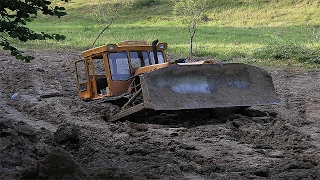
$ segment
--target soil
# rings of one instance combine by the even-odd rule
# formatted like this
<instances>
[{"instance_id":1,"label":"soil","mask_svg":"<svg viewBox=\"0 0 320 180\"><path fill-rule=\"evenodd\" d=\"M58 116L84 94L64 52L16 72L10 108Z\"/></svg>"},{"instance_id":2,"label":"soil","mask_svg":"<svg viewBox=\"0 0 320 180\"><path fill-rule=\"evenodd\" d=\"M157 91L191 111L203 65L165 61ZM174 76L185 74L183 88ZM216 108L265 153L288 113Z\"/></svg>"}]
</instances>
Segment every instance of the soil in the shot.
<instances>
[{"instance_id":1,"label":"soil","mask_svg":"<svg viewBox=\"0 0 320 180\"><path fill-rule=\"evenodd\" d=\"M320 71L310 71L278 69L267 69L271 74L278 94L282 100L284 104L252 107L240 113L226 114L222 116L214 116L204 113L173 115L164 113L154 117L140 117L139 121L124 121L111 123L106 121L106 113L118 108L110 104L97 101L84 101L77 96L73 61L79 58L80 52L55 53L45 52L28 52L36 58L30 63L26 63L16 60L5 51L0 51L0 161L0 179L201 179L319 179L320 175Z\"/></svg>"}]
</instances>

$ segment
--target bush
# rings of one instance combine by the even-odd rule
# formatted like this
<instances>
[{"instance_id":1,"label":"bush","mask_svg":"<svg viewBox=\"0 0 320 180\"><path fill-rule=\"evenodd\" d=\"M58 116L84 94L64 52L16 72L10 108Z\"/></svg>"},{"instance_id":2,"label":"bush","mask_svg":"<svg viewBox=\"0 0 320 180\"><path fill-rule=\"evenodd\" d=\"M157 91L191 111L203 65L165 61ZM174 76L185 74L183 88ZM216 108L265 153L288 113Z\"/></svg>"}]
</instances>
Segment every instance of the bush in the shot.
<instances>
[{"instance_id":1,"label":"bush","mask_svg":"<svg viewBox=\"0 0 320 180\"><path fill-rule=\"evenodd\" d=\"M140 8L146 6L146 7L160 4L160 0L136 0L133 5L134 8Z\"/></svg>"},{"instance_id":2,"label":"bush","mask_svg":"<svg viewBox=\"0 0 320 180\"><path fill-rule=\"evenodd\" d=\"M304 46L300 46L292 44L277 44L273 45L269 45L259 49L255 50L253 54L253 57L259 59L264 59L283 60L287 60L292 59L302 63L316 63L320 64L320 51L318 50L309 48Z\"/></svg>"}]
</instances>

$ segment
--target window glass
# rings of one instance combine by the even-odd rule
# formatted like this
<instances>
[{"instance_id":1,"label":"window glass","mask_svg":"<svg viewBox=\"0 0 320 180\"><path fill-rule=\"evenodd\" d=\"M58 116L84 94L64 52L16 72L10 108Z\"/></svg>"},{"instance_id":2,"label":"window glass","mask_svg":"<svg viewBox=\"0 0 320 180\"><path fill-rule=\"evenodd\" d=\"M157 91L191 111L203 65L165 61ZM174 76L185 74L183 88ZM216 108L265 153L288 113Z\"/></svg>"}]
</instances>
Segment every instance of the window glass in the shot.
<instances>
[{"instance_id":1,"label":"window glass","mask_svg":"<svg viewBox=\"0 0 320 180\"><path fill-rule=\"evenodd\" d=\"M130 52L130 61L132 68L136 70L137 69L144 66L149 65L149 60L147 51L139 51L135 52Z\"/></svg>"},{"instance_id":2,"label":"window glass","mask_svg":"<svg viewBox=\"0 0 320 180\"><path fill-rule=\"evenodd\" d=\"M130 61L131 65L133 69L137 69L141 67L142 65L141 64L141 60L138 58L132 58L131 56Z\"/></svg>"},{"instance_id":3,"label":"window glass","mask_svg":"<svg viewBox=\"0 0 320 180\"><path fill-rule=\"evenodd\" d=\"M160 51L157 52L158 60L158 64L163 63L164 63L164 60L163 53ZM152 52L150 52L151 64L155 64L154 53Z\"/></svg>"},{"instance_id":4,"label":"window glass","mask_svg":"<svg viewBox=\"0 0 320 180\"><path fill-rule=\"evenodd\" d=\"M108 60L112 78L114 80L126 80L130 78L130 68L129 66L127 54L124 52L118 52L114 53L109 53L108 56Z\"/></svg>"}]
</instances>

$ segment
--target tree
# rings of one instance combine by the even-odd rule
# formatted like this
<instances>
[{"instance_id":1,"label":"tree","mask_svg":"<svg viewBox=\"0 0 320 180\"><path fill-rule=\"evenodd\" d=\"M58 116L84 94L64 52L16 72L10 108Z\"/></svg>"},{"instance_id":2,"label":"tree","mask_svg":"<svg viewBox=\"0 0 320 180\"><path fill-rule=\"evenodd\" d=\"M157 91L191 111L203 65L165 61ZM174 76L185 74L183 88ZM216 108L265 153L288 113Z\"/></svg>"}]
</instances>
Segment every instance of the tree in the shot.
<instances>
[{"instance_id":1,"label":"tree","mask_svg":"<svg viewBox=\"0 0 320 180\"><path fill-rule=\"evenodd\" d=\"M35 18L36 18L39 12L41 12L45 15L56 16L59 18L62 16L66 15L65 8L56 6L51 8L50 4L51 4L50 0L0 0L0 46L5 50L11 50L11 55L16 57L16 59L23 60L26 62L31 62L29 61L35 58L31 56L24 56L22 51L11 45L8 39L17 39L20 41L25 42L29 40L41 40L50 39L61 40L65 39L65 36L57 34L48 34L44 32L38 33L33 31L27 27L27 22L31 22ZM60 1L68 2L68 0L62 0Z\"/></svg>"},{"instance_id":2,"label":"tree","mask_svg":"<svg viewBox=\"0 0 320 180\"><path fill-rule=\"evenodd\" d=\"M120 8L131 7L133 2L133 0L109 0L108 2L104 0L94 0L94 2L98 5L94 6L93 13L101 27L105 26L104 27L97 36L92 45L92 47L93 47L99 38L104 32L106 30L112 25L117 13L118 12Z\"/></svg>"},{"instance_id":3,"label":"tree","mask_svg":"<svg viewBox=\"0 0 320 180\"><path fill-rule=\"evenodd\" d=\"M207 6L208 0L171 0L174 4L173 10L173 14L182 18L182 22L187 26L190 39L190 50L189 52L191 57L193 53L193 40L195 36L197 28L197 23L203 15L205 15L206 8Z\"/></svg>"}]
</instances>

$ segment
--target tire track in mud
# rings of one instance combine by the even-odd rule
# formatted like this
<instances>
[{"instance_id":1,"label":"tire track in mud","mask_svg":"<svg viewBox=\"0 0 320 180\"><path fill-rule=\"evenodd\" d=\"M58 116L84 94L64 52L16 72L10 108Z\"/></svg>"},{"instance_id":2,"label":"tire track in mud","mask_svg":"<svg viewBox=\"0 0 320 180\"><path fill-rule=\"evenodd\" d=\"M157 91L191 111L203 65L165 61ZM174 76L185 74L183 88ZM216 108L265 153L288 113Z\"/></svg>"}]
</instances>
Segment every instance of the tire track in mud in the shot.
<instances>
[{"instance_id":1,"label":"tire track in mud","mask_svg":"<svg viewBox=\"0 0 320 180\"><path fill-rule=\"evenodd\" d=\"M48 129L53 132L57 129L57 125L64 122L69 122L81 125L82 126L92 126L96 128L102 127L99 125L104 122L101 117L101 113L96 113L102 108L95 108L102 105L84 102L76 97L73 67L73 61L66 61L71 59L75 59L73 55L68 56L53 54L43 55L35 54L36 59L29 63L25 63L18 61L11 57L6 56L0 57L2 73L1 87L6 87L0 97L7 100L1 101L4 107L11 115L13 119L19 119L33 126L37 126ZM9 93L12 95L17 92L19 93L16 99L10 99Z\"/></svg>"},{"instance_id":2,"label":"tire track in mud","mask_svg":"<svg viewBox=\"0 0 320 180\"><path fill-rule=\"evenodd\" d=\"M68 133L61 133L61 130L64 126L77 124L82 127L83 133L87 132L96 133L101 135L105 134L107 127L100 125L104 122L98 109L91 105L75 98L72 65L74 61L65 61L69 56L60 56L54 53L50 55L40 55L35 53L36 59L29 64L24 63L13 58L7 55L0 55L0 72L1 76L0 81L1 93L0 112L1 116L0 127L1 134L0 141L4 146L0 148L2 154L0 164L7 164L10 162L7 169L0 168L0 178L18 177L19 176L30 179L37 178L49 178L59 179L70 176L77 177L79 175L72 175L74 170L82 171L78 164L74 162L73 157L65 151L53 148L60 145L56 138L61 134L65 140L69 140ZM57 166L53 164L64 166L68 164L74 167L68 172L63 171L51 174L43 169L51 169L50 165ZM11 95L17 92L20 94L14 99L10 99ZM63 160L59 162L55 162L54 159L59 159L60 155L64 156ZM83 173L80 173L83 179L88 179ZM51 162L43 163L47 159ZM23 165L17 169L19 163ZM26 153L20 154L21 150ZM52 161L50 156L55 157Z\"/></svg>"},{"instance_id":3,"label":"tire track in mud","mask_svg":"<svg viewBox=\"0 0 320 180\"><path fill-rule=\"evenodd\" d=\"M22 63L20 62L14 62L18 60L12 59L13 58L7 59L0 56L0 61L2 61L1 66L1 76L0 87L5 87L0 95L1 100L0 103L1 110L3 110L4 118L9 119L13 121L22 121L33 127L38 130L42 128L46 129L52 132L56 131L57 126L42 120L35 120L35 118L27 114L23 111L17 109L17 107L11 105L17 104L21 105L25 103L33 105L36 104L37 100L34 96L26 95L32 91L33 84L29 81L32 81L32 77L30 75L30 69L29 64L25 64L25 69L21 68L20 74L16 72L11 69L13 67L17 67L17 63ZM13 95L14 93L18 93L17 97L13 99L7 94Z\"/></svg>"},{"instance_id":4,"label":"tire track in mud","mask_svg":"<svg viewBox=\"0 0 320 180\"><path fill-rule=\"evenodd\" d=\"M19 97L22 95L18 94L17 98L11 100L9 95L8 97L8 90L12 95L17 91L13 91L6 88L8 88L14 87L9 83L13 83L18 80L16 78L16 74L6 74L9 72L4 70L9 68L7 67L12 65L9 62L10 60L3 59L3 57L0 57L0 61L2 61L1 66L1 76L0 87L4 88L0 94L0 107L1 107L0 111L3 117L3 118L12 120L13 121L22 121L39 130L39 129L44 128L49 130L53 132L57 129L57 127L51 124L44 121L34 121L34 118L33 118L26 114L17 110L16 108L6 103L9 101L13 102L14 101L18 101L23 100ZM3 83L6 82L6 84Z\"/></svg>"},{"instance_id":5,"label":"tire track in mud","mask_svg":"<svg viewBox=\"0 0 320 180\"><path fill-rule=\"evenodd\" d=\"M262 153L257 153L253 145L247 144L239 141L227 135L234 133L231 127L226 129L224 124L220 125L207 125L204 127L198 127L193 130L189 130L195 135L192 137L186 138L183 134L179 139L181 138L180 143L183 142L189 146L194 147L194 151L176 153L181 156L181 154L188 157L185 162L191 161L185 168L192 165L198 171L213 179L218 179L224 177L232 178L249 177L251 173L253 174L257 174L256 177L268 177L267 173L258 173L261 172L265 172L271 166L282 160L280 158L272 157Z\"/></svg>"},{"instance_id":6,"label":"tire track in mud","mask_svg":"<svg viewBox=\"0 0 320 180\"><path fill-rule=\"evenodd\" d=\"M279 87L278 92L280 96L284 99L284 108L280 108L276 111L284 118L289 120L293 125L298 127L305 134L311 136L312 144L319 148L320 146L319 142L320 142L320 82L320 73L317 71L303 72L297 71L293 72L289 72L285 70L281 70L273 74L276 86Z\"/></svg>"}]
</instances>

